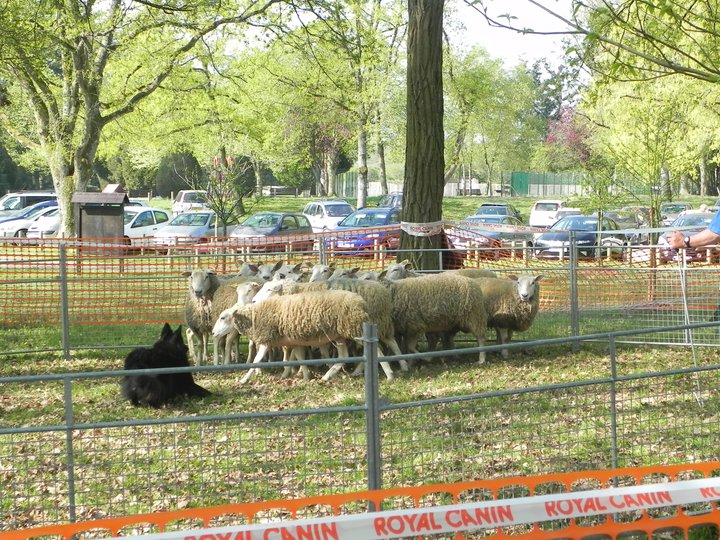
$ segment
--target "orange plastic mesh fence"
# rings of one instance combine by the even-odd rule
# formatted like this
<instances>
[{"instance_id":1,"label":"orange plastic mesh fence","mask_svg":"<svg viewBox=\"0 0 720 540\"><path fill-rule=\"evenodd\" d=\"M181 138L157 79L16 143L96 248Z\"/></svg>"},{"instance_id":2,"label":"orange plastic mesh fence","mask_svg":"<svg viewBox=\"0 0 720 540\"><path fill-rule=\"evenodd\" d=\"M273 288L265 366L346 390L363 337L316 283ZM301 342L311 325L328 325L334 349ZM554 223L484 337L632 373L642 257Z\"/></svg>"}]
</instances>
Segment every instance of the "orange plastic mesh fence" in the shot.
<instances>
[{"instance_id":1,"label":"orange plastic mesh fence","mask_svg":"<svg viewBox=\"0 0 720 540\"><path fill-rule=\"evenodd\" d=\"M533 477L523 477L399 488L297 499L244 503L111 518L6 532L0 532L0 540L23 540L42 537L69 539L95 537L122 536L269 522L278 522L315 517L362 513L373 507L383 510L426 507L522 497L584 491L604 488L654 484L720 476L720 462L700 463L551 474ZM716 500L684 506L668 506L647 510L630 509L639 506L625 498L627 510L590 517L562 519L540 522L524 526L500 527L476 533L455 533L442 537L455 539L486 538L544 539L625 538L631 532L634 538L649 538L660 532L673 535L661 538L687 538L689 531L701 526L717 537L717 527L720 521Z\"/></svg>"}]
</instances>

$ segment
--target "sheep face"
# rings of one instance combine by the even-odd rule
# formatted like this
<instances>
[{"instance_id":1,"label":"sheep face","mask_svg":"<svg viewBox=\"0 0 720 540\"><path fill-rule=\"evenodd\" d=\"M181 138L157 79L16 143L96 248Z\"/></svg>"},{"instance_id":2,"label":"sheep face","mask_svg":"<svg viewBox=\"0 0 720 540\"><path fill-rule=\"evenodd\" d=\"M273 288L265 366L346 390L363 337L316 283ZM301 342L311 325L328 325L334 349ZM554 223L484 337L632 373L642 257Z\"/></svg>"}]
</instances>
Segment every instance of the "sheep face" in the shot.
<instances>
[{"instance_id":1,"label":"sheep face","mask_svg":"<svg viewBox=\"0 0 720 540\"><path fill-rule=\"evenodd\" d=\"M261 287L260 283L252 282L247 282L241 284L237 286L237 305L246 305L250 303L259 291Z\"/></svg>"},{"instance_id":2,"label":"sheep face","mask_svg":"<svg viewBox=\"0 0 720 540\"><path fill-rule=\"evenodd\" d=\"M415 274L413 270L412 265L409 260L404 260L404 261L390 265L381 275L382 278L388 281L394 281L403 279L414 276Z\"/></svg>"},{"instance_id":3,"label":"sheep face","mask_svg":"<svg viewBox=\"0 0 720 540\"><path fill-rule=\"evenodd\" d=\"M328 280L347 279L353 279L357 278L357 274L361 268L357 267L352 269L344 268L336 268Z\"/></svg>"},{"instance_id":4,"label":"sheep face","mask_svg":"<svg viewBox=\"0 0 720 540\"><path fill-rule=\"evenodd\" d=\"M299 264L293 265L285 264L276 269L273 274L273 279L276 280L287 279L292 277L298 279L302 276L302 263L297 263Z\"/></svg>"},{"instance_id":5,"label":"sheep face","mask_svg":"<svg viewBox=\"0 0 720 540\"><path fill-rule=\"evenodd\" d=\"M322 264L315 264L312 269L308 282L325 281L329 279L332 276L335 269L333 266Z\"/></svg>"},{"instance_id":6,"label":"sheep face","mask_svg":"<svg viewBox=\"0 0 720 540\"><path fill-rule=\"evenodd\" d=\"M517 290L519 299L523 302L530 302L534 299L538 289L537 283L545 276L541 275L534 276L526 275L518 276L508 276L516 281Z\"/></svg>"},{"instance_id":7,"label":"sheep face","mask_svg":"<svg viewBox=\"0 0 720 540\"><path fill-rule=\"evenodd\" d=\"M213 279L216 274L214 271L208 270L195 270L190 273L186 272L182 274L189 278L189 288L196 298L202 298L207 296L212 289L213 283Z\"/></svg>"},{"instance_id":8,"label":"sheep face","mask_svg":"<svg viewBox=\"0 0 720 540\"><path fill-rule=\"evenodd\" d=\"M270 281L273 277L274 273L283 266L283 262L279 261L274 264L266 263L258 266L258 271L256 275L258 277L265 281Z\"/></svg>"},{"instance_id":9,"label":"sheep face","mask_svg":"<svg viewBox=\"0 0 720 540\"><path fill-rule=\"evenodd\" d=\"M225 336L233 330L233 318L236 308L235 307L224 310L220 315L213 326L212 332L213 338L219 338Z\"/></svg>"},{"instance_id":10,"label":"sheep face","mask_svg":"<svg viewBox=\"0 0 720 540\"><path fill-rule=\"evenodd\" d=\"M253 296L251 303L255 304L263 301L270 297L282 294L283 285L283 281L271 281L262 285L258 292Z\"/></svg>"}]
</instances>

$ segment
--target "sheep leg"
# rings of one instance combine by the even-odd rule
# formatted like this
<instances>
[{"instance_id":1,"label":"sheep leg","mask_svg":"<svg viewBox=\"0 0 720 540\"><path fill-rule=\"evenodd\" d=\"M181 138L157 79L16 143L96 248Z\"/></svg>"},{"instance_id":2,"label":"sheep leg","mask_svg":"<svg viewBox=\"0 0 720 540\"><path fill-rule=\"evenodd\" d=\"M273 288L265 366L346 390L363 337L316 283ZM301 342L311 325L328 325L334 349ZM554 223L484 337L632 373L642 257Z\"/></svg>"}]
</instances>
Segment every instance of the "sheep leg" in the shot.
<instances>
[{"instance_id":1,"label":"sheep leg","mask_svg":"<svg viewBox=\"0 0 720 540\"><path fill-rule=\"evenodd\" d=\"M510 331L505 328L496 328L497 344L506 344L510 342ZM509 357L509 350L506 348L502 348L501 353L502 357L506 359Z\"/></svg>"},{"instance_id":2,"label":"sheep leg","mask_svg":"<svg viewBox=\"0 0 720 540\"><path fill-rule=\"evenodd\" d=\"M334 363L322 378L321 381L328 381L336 375L338 371L342 370L343 364L341 363ZM338 353L338 358L348 358L349 356L348 345L344 342L339 341L335 343Z\"/></svg>"},{"instance_id":3,"label":"sheep leg","mask_svg":"<svg viewBox=\"0 0 720 540\"><path fill-rule=\"evenodd\" d=\"M483 347L485 343L485 337L484 332L481 334L477 334L476 336L478 344L479 347ZM484 364L486 355L485 351L481 351L479 354L478 366Z\"/></svg>"},{"instance_id":4,"label":"sheep leg","mask_svg":"<svg viewBox=\"0 0 720 540\"><path fill-rule=\"evenodd\" d=\"M385 361L381 361L380 364L386 376L387 380L391 380L394 379L394 374L392 369L389 363ZM356 376L365 373L366 362L359 362L356 367L350 376ZM384 357L382 351L378 350L378 357Z\"/></svg>"},{"instance_id":5,"label":"sheep leg","mask_svg":"<svg viewBox=\"0 0 720 540\"><path fill-rule=\"evenodd\" d=\"M196 341L200 342L200 345L202 345L202 336L197 334L190 328L186 328L186 339L188 346L189 355L194 359L196 365L203 365L202 348L201 346L198 350Z\"/></svg>"},{"instance_id":6,"label":"sheep leg","mask_svg":"<svg viewBox=\"0 0 720 540\"><path fill-rule=\"evenodd\" d=\"M390 338L382 341L383 345L387 346L390 350L393 355L401 355L402 353L400 348L397 342L394 338ZM402 371L408 371L408 362L404 359L399 360L400 367Z\"/></svg>"},{"instance_id":7,"label":"sheep leg","mask_svg":"<svg viewBox=\"0 0 720 540\"><path fill-rule=\"evenodd\" d=\"M219 363L219 358L220 350L222 346L222 343L225 343L225 353L227 350L227 341L224 336L218 337L213 337L213 362L216 367Z\"/></svg>"},{"instance_id":8,"label":"sheep leg","mask_svg":"<svg viewBox=\"0 0 720 540\"><path fill-rule=\"evenodd\" d=\"M224 364L229 365L232 360L233 351L236 347L239 340L239 335L236 331L232 331L226 335L225 343L224 360Z\"/></svg>"},{"instance_id":9,"label":"sheep leg","mask_svg":"<svg viewBox=\"0 0 720 540\"><path fill-rule=\"evenodd\" d=\"M269 348L269 346L265 344L260 344L257 349L257 352L253 360L253 364L256 364L262 361L266 354ZM246 374L240 381L241 384L245 384L253 376L254 372L258 370L258 368L251 368Z\"/></svg>"},{"instance_id":10,"label":"sheep leg","mask_svg":"<svg viewBox=\"0 0 720 540\"><path fill-rule=\"evenodd\" d=\"M306 347L294 347L290 354L290 359L294 359L300 361L304 361L306 357L305 355L306 351ZM304 382L310 380L310 371L308 366L301 366L300 370L302 374ZM292 370L292 368L285 368L289 370Z\"/></svg>"}]
</instances>

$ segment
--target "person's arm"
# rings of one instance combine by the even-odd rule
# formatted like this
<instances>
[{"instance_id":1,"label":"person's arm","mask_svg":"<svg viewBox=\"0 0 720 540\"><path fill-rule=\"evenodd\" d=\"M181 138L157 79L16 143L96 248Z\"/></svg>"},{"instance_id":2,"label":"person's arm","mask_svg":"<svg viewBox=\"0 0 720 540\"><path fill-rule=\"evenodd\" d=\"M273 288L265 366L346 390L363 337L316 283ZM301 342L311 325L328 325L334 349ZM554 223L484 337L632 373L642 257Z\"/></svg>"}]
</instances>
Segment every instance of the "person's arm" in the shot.
<instances>
[{"instance_id":1,"label":"person's arm","mask_svg":"<svg viewBox=\"0 0 720 540\"><path fill-rule=\"evenodd\" d=\"M716 233L708 228L692 235L687 235L680 231L675 231L668 237L669 244L672 248L677 249L692 247L698 247L720 243L720 234Z\"/></svg>"}]
</instances>

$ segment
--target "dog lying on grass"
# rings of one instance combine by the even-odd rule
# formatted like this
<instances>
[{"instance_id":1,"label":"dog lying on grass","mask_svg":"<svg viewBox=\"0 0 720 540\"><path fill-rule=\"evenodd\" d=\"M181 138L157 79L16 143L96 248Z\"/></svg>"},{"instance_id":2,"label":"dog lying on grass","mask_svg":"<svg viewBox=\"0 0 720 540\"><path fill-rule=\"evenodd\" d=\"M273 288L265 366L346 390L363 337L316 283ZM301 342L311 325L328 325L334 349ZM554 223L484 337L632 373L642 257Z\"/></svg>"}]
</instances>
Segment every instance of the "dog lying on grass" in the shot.
<instances>
[{"instance_id":1,"label":"dog lying on grass","mask_svg":"<svg viewBox=\"0 0 720 540\"><path fill-rule=\"evenodd\" d=\"M189 397L205 397L212 393L196 384L193 379L192 372L180 373L140 374L125 376L122 383L122 396L136 406L149 406L158 408L166 404L179 396L185 395ZM174 332L166 322L162 329L159 340L151 347L140 347L130 352L125 359L124 370L151 369L181 367L189 367L188 354L188 348L183 340L181 326Z\"/></svg>"}]
</instances>

